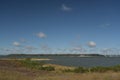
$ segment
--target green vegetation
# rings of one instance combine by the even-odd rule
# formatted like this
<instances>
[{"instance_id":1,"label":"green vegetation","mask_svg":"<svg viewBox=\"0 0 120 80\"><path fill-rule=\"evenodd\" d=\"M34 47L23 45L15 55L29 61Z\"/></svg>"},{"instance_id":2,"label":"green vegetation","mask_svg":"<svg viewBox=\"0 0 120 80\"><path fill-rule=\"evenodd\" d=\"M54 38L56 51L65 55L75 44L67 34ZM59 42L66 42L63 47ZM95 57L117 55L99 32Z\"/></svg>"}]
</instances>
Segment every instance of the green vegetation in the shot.
<instances>
[{"instance_id":1,"label":"green vegetation","mask_svg":"<svg viewBox=\"0 0 120 80\"><path fill-rule=\"evenodd\" d=\"M74 69L73 72L79 73L83 73L88 72L90 71L86 68L82 67L78 67Z\"/></svg>"},{"instance_id":2,"label":"green vegetation","mask_svg":"<svg viewBox=\"0 0 120 80\"><path fill-rule=\"evenodd\" d=\"M106 71L113 70L109 67L97 66L98 67L93 67L88 70L91 72L103 72L101 73L106 72L108 72Z\"/></svg>"},{"instance_id":3,"label":"green vegetation","mask_svg":"<svg viewBox=\"0 0 120 80\"><path fill-rule=\"evenodd\" d=\"M33 61L29 58L27 58L23 60L0 60L0 80L62 80L60 79L65 80L120 80L120 65L108 67L102 67L102 66L86 68L87 67L69 67L57 65L51 64L46 64L45 62L41 61L42 62Z\"/></svg>"},{"instance_id":4,"label":"green vegetation","mask_svg":"<svg viewBox=\"0 0 120 80\"><path fill-rule=\"evenodd\" d=\"M91 72L92 73L97 72L102 73L111 71L114 72L120 72L120 65L116 65L116 66L107 67L99 66L87 68L83 67L77 67L73 69L64 69L63 72L68 72L81 73L86 73Z\"/></svg>"},{"instance_id":5,"label":"green vegetation","mask_svg":"<svg viewBox=\"0 0 120 80\"><path fill-rule=\"evenodd\" d=\"M9 61L9 63L16 67L21 67L19 66L24 67L35 70L53 71L56 71L57 70L56 67L58 66L49 65L45 66L43 66L47 64L43 61L32 61L31 58L25 58L27 59L19 60L15 60ZM85 73L92 72L90 73L95 72L97 72L102 73L110 71L115 72L120 72L120 65L115 65L117 66L113 66L109 67L111 66L107 67L100 66L85 68L87 67L80 67L66 68L60 69L58 70L62 72L66 72L81 73Z\"/></svg>"},{"instance_id":6,"label":"green vegetation","mask_svg":"<svg viewBox=\"0 0 120 80\"><path fill-rule=\"evenodd\" d=\"M44 66L40 67L39 66L39 70L51 71L54 71L56 69L54 67L50 66L42 67Z\"/></svg>"},{"instance_id":7,"label":"green vegetation","mask_svg":"<svg viewBox=\"0 0 120 80\"><path fill-rule=\"evenodd\" d=\"M31 69L41 70L50 71L54 71L56 69L54 67L50 66L42 66L46 63L42 61L36 62L38 61L33 61L29 58L24 59L26 60L22 60L20 61L23 66Z\"/></svg>"}]
</instances>

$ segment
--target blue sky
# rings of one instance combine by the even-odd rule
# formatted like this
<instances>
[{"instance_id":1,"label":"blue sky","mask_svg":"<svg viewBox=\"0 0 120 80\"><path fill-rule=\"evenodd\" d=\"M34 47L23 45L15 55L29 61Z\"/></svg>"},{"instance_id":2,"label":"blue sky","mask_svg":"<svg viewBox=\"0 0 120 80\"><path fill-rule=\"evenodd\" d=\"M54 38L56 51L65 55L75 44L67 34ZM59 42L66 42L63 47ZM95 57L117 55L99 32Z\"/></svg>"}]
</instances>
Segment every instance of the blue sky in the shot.
<instances>
[{"instance_id":1,"label":"blue sky","mask_svg":"<svg viewBox=\"0 0 120 80\"><path fill-rule=\"evenodd\" d=\"M41 52L48 53L44 51L47 51L53 53L57 52L61 52L58 50L64 51L64 49L66 49L71 50L71 49L75 50L74 53L78 51L82 52L87 51L85 52L90 53L90 50L94 49L94 52L99 52L95 49L103 50L105 49L110 51L111 50L116 49L120 50L120 40L119 36L120 32L120 4L119 6L120 1L118 0L0 0L0 50L0 54L9 54L14 52L15 53L43 53ZM65 54L66 53L71 52L66 50Z\"/></svg>"}]
</instances>

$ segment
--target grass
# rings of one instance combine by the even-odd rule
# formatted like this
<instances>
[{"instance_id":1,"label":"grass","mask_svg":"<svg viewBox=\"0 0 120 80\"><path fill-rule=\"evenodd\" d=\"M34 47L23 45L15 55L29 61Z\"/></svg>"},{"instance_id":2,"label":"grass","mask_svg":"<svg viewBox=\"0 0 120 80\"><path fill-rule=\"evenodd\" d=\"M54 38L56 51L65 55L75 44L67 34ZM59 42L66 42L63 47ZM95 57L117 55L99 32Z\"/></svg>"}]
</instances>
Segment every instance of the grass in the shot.
<instances>
[{"instance_id":1,"label":"grass","mask_svg":"<svg viewBox=\"0 0 120 80\"><path fill-rule=\"evenodd\" d=\"M2 69L4 70L0 70L0 80L33 80L33 77L25 75L25 74L15 71L8 70Z\"/></svg>"},{"instance_id":2,"label":"grass","mask_svg":"<svg viewBox=\"0 0 120 80\"><path fill-rule=\"evenodd\" d=\"M120 80L120 73L117 72L111 73L112 72L108 73L109 72L105 73L81 73L83 74L77 73L56 73L56 74L53 72L48 73L44 73L44 75L41 75L41 73L37 73L40 75L38 76L34 76L26 75L22 73L13 71L12 72L8 71L0 71L0 80Z\"/></svg>"},{"instance_id":3,"label":"grass","mask_svg":"<svg viewBox=\"0 0 120 80\"><path fill-rule=\"evenodd\" d=\"M45 62L39 62L31 61L30 59L26 59L24 60L11 60L13 61L9 60L0 60L0 80L62 80L60 79L65 80L120 80L120 65L108 67L99 67L101 66L88 68L82 67L68 67L59 65L47 64L43 63Z\"/></svg>"},{"instance_id":4,"label":"grass","mask_svg":"<svg viewBox=\"0 0 120 80\"><path fill-rule=\"evenodd\" d=\"M37 80L120 80L120 73L85 73L81 74L75 73L69 73L65 74L66 73L62 74L50 75L43 76L40 76L34 79Z\"/></svg>"}]
</instances>

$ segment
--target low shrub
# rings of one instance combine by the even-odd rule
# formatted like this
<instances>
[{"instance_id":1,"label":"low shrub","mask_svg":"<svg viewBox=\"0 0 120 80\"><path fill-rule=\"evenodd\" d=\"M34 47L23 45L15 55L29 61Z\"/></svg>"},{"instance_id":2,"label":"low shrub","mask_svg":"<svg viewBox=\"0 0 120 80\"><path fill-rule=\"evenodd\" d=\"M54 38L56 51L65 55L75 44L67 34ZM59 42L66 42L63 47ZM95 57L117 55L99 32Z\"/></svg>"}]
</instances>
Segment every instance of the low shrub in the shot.
<instances>
[{"instance_id":1,"label":"low shrub","mask_svg":"<svg viewBox=\"0 0 120 80\"><path fill-rule=\"evenodd\" d=\"M45 66L47 67L42 66L46 63L42 61L39 62L35 61L31 61L31 59L27 59L29 58L26 59L21 61L21 64L25 67L32 69L42 70L49 71L54 71L55 69L55 68L51 66Z\"/></svg>"},{"instance_id":2,"label":"low shrub","mask_svg":"<svg viewBox=\"0 0 120 80\"><path fill-rule=\"evenodd\" d=\"M52 66L48 66L44 67L42 66L37 69L41 70L50 71L54 71L56 69Z\"/></svg>"},{"instance_id":3,"label":"low shrub","mask_svg":"<svg viewBox=\"0 0 120 80\"><path fill-rule=\"evenodd\" d=\"M72 69L64 69L60 71L64 72L74 72L74 70Z\"/></svg>"},{"instance_id":4,"label":"low shrub","mask_svg":"<svg viewBox=\"0 0 120 80\"><path fill-rule=\"evenodd\" d=\"M78 73L82 73L89 72L88 68L80 67L76 68L73 70L73 72Z\"/></svg>"},{"instance_id":5,"label":"low shrub","mask_svg":"<svg viewBox=\"0 0 120 80\"><path fill-rule=\"evenodd\" d=\"M38 68L43 66L45 63L46 62L39 61L41 62L33 61L29 58L24 59L26 60L22 60L18 62L21 63L22 66L33 69L38 69Z\"/></svg>"},{"instance_id":6,"label":"low shrub","mask_svg":"<svg viewBox=\"0 0 120 80\"><path fill-rule=\"evenodd\" d=\"M112 71L119 72L120 70L120 65L115 65L117 66L112 66L111 69Z\"/></svg>"},{"instance_id":7,"label":"low shrub","mask_svg":"<svg viewBox=\"0 0 120 80\"><path fill-rule=\"evenodd\" d=\"M35 68L34 67L39 65L39 63L34 61L23 60L22 63L23 66L31 68Z\"/></svg>"},{"instance_id":8,"label":"low shrub","mask_svg":"<svg viewBox=\"0 0 120 80\"><path fill-rule=\"evenodd\" d=\"M94 67L90 68L90 72L105 72L110 70L109 67L108 67L96 66L98 67Z\"/></svg>"},{"instance_id":9,"label":"low shrub","mask_svg":"<svg viewBox=\"0 0 120 80\"><path fill-rule=\"evenodd\" d=\"M18 67L22 67L20 66L32 69L42 70L49 71L53 71L56 69L52 66L42 66L46 63L42 61L32 61L31 58L27 58L23 60L14 60L10 62L9 61L10 66L11 64L15 64L12 66ZM109 71L120 72L120 65L115 65L117 66L106 67L100 66L87 68L83 67L79 67L72 69L67 68L69 69L60 70L63 72L72 72L79 73L94 72L100 72L100 73ZM6 62L8 63L7 61Z\"/></svg>"}]
</instances>

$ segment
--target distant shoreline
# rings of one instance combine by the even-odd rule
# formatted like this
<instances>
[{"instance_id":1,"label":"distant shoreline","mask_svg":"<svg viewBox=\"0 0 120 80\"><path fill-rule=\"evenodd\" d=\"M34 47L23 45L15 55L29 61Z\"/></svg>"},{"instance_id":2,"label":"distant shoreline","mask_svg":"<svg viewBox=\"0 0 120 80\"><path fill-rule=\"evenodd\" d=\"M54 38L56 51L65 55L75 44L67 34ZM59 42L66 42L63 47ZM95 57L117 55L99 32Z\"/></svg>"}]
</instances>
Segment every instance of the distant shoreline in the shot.
<instances>
[{"instance_id":1,"label":"distant shoreline","mask_svg":"<svg viewBox=\"0 0 120 80\"><path fill-rule=\"evenodd\" d=\"M35 56L69 56L72 57L70 56L79 57L90 57L88 56L93 57L105 57L105 55L99 54L9 54L4 56L9 57L23 56L30 56L28 57Z\"/></svg>"},{"instance_id":2,"label":"distant shoreline","mask_svg":"<svg viewBox=\"0 0 120 80\"><path fill-rule=\"evenodd\" d=\"M53 59L45 58L30 58L31 61L48 61ZM1 60L25 60L27 58L20 59L16 59L12 58L14 59L10 58L4 58L0 59Z\"/></svg>"}]
</instances>

